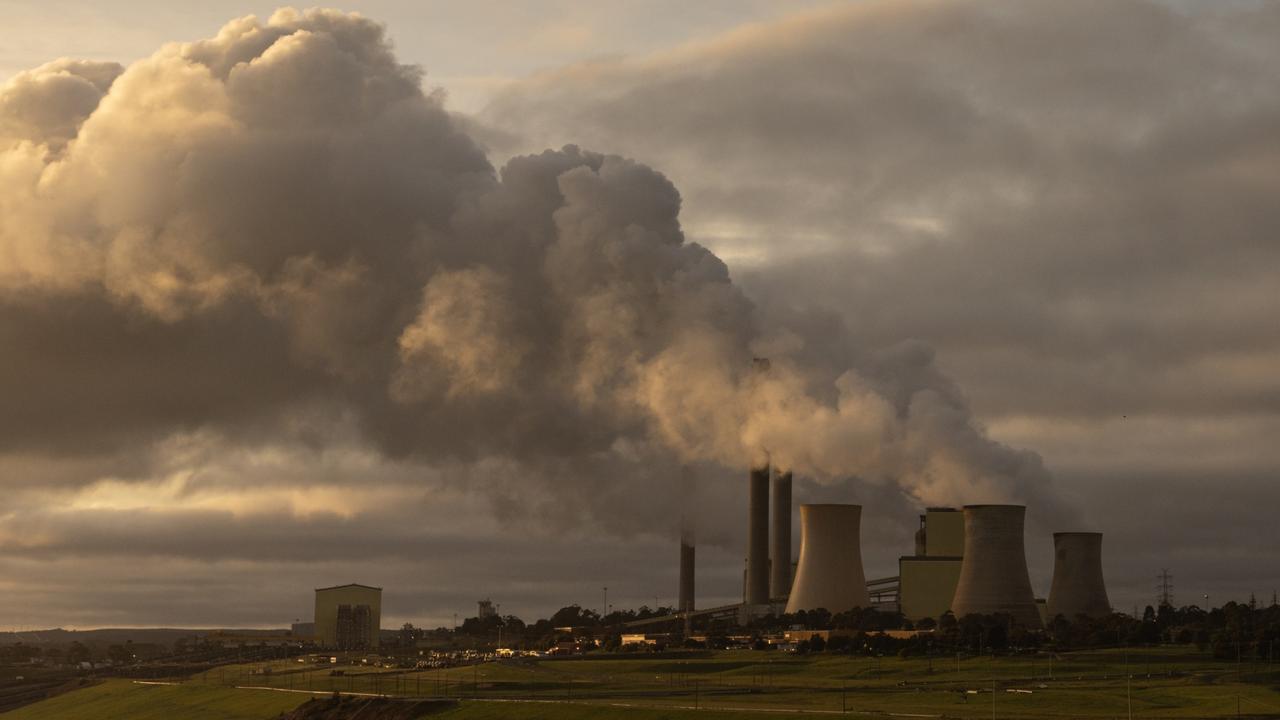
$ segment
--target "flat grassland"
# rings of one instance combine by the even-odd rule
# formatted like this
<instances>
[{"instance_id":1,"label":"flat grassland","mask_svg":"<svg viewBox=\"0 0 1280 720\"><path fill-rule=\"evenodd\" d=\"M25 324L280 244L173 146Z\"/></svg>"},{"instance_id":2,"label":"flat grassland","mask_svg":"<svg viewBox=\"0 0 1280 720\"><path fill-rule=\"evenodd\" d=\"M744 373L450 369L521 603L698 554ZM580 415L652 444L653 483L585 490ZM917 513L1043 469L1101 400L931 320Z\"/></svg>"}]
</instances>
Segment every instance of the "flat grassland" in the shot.
<instances>
[{"instance_id":1,"label":"flat grassland","mask_svg":"<svg viewBox=\"0 0 1280 720\"><path fill-rule=\"evenodd\" d=\"M618 717L645 720L694 717L711 720L745 717L785 718L802 714L882 714L961 718L1118 718L1187 718L1280 717L1280 664L1217 661L1190 648L1166 647L1004 657L875 658L821 654L801 656L749 651L705 652L671 656L609 655L538 661L515 660L437 670L400 670L359 666L320 666L290 661L224 666L172 686L139 685L120 679L65 695L1 716L4 720L104 718L127 720L174 717L265 720L300 704L312 694L337 692L413 697L457 697L465 702L436 716L446 720L555 719Z\"/></svg>"},{"instance_id":2,"label":"flat grassland","mask_svg":"<svg viewBox=\"0 0 1280 720\"><path fill-rule=\"evenodd\" d=\"M0 715L5 720L264 720L294 708L307 698L302 695L269 691L245 691L232 688L186 684L166 685L140 684L129 680L111 679L95 685L64 694Z\"/></svg>"}]
</instances>

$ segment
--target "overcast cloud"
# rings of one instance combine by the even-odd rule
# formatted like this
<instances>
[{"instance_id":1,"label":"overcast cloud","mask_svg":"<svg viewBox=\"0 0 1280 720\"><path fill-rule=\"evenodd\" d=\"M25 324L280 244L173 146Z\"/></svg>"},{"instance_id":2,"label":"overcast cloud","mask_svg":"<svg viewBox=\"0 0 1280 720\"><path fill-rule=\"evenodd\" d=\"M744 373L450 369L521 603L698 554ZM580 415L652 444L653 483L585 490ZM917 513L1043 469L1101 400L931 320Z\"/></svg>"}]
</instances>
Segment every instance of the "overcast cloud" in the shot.
<instances>
[{"instance_id":1,"label":"overcast cloud","mask_svg":"<svg viewBox=\"0 0 1280 720\"><path fill-rule=\"evenodd\" d=\"M481 113L461 117L386 45L381 26L333 12L233 21L214 39L165 47L136 64L60 61L14 76L0 91L0 478L11 498L0 517L0 611L23 625L279 625L307 611L310 587L353 580L386 586L389 620L442 623L484 595L529 618L573 601L592 606L605 584L615 604L668 603L674 591L674 540L684 497L698 515L700 603L730 601L740 589L746 456L764 446L801 476L796 499L863 502L868 577L894 574L922 504L1015 501L1030 504L1029 559L1037 592L1047 593L1049 531L1102 529L1111 596L1120 609L1150 602L1155 572L1171 567L1181 602L1268 594L1280 581L1274 561L1279 386L1280 100L1274 5L1178 9L1156 3L863 3L796 13L663 50L544 69L499 89ZM750 368L753 354L776 360L765 376Z\"/></svg>"}]
</instances>

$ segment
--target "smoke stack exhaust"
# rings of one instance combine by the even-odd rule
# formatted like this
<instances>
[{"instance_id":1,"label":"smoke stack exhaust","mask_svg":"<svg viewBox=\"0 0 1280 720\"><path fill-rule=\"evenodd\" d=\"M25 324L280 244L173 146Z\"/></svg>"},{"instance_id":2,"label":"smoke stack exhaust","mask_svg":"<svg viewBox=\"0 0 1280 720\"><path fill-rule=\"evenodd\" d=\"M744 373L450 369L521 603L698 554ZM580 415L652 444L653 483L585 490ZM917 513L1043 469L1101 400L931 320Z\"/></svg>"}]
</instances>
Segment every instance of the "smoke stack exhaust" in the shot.
<instances>
[{"instance_id":1,"label":"smoke stack exhaust","mask_svg":"<svg viewBox=\"0 0 1280 720\"><path fill-rule=\"evenodd\" d=\"M791 587L791 528L792 474L788 472L779 473L773 478L771 498L770 558L770 596L775 599L788 597Z\"/></svg>"},{"instance_id":2,"label":"smoke stack exhaust","mask_svg":"<svg viewBox=\"0 0 1280 720\"><path fill-rule=\"evenodd\" d=\"M1048 617L1053 618L1061 614L1071 621L1081 614L1093 618L1107 617L1112 611L1106 590L1101 561L1102 534L1089 532L1062 532L1054 534L1055 560L1053 579L1047 606Z\"/></svg>"},{"instance_id":3,"label":"smoke stack exhaust","mask_svg":"<svg viewBox=\"0 0 1280 720\"><path fill-rule=\"evenodd\" d=\"M1027 628L1040 629L1042 624L1027 570L1024 545L1025 505L970 505L964 507L965 540L962 567L951 608L957 619L972 614L1006 613Z\"/></svg>"},{"instance_id":4,"label":"smoke stack exhaust","mask_svg":"<svg viewBox=\"0 0 1280 720\"><path fill-rule=\"evenodd\" d=\"M801 546L798 567L785 612L789 613L824 608L833 614L870 605L860 548L860 524L861 506L848 504L806 504L800 506L801 528Z\"/></svg>"}]
</instances>

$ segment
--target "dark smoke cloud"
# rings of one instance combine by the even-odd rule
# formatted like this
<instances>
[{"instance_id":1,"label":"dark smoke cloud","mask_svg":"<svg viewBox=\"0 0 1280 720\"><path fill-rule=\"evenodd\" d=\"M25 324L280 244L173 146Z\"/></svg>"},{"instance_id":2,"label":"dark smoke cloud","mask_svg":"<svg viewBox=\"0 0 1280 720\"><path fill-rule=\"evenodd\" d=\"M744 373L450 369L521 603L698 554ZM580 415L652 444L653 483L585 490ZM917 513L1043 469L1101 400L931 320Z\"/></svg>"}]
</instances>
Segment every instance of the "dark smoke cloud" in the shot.
<instances>
[{"instance_id":1,"label":"dark smoke cloud","mask_svg":"<svg viewBox=\"0 0 1280 720\"><path fill-rule=\"evenodd\" d=\"M736 469L762 448L778 463L826 483L855 475L868 482L895 484L920 501L1017 500L1054 505L1050 477L1037 456L988 441L923 344L827 356L832 340L804 323L771 323L730 280L726 265L680 230L680 194L665 176L639 162L571 147L515 158L495 173L480 147L444 111L441 96L422 93L420 71L397 63L377 23L331 11L281 11L264 24L250 18L233 21L213 39L169 46L128 68L59 61L14 78L0 94L7 143L1 160L0 307L4 352L0 389L13 399L0 414L6 449L19 453L96 453L109 457L162 444L177 431L215 433L231 444L266 438L323 445L325 422L339 423L388 458L452 467L499 498L517 477L543 490L596 484L586 498L631 491L651 475L673 478L682 462ZM765 352L773 363L767 374L754 371L751 358ZM518 491L506 505L514 515L526 495Z\"/></svg>"},{"instance_id":2,"label":"dark smoke cloud","mask_svg":"<svg viewBox=\"0 0 1280 720\"><path fill-rule=\"evenodd\" d=\"M838 357L873 378L871 351L901 347L884 374L957 398L936 372L944 366L997 439L1035 449L1048 459L1063 489L1087 506L1089 519L1108 535L1106 557L1116 605L1148 604L1155 572L1171 566L1189 603L1203 592L1246 600L1251 589L1263 597L1278 581L1267 549L1280 541L1275 525L1244 509L1278 500L1257 482L1280 468L1271 437L1280 403L1277 267L1280 95L1276 90L1278 6L1265 3L1187 3L1137 2L861 2L836 5L654 55L603 60L547 71L513 84L482 113L476 132L500 155L570 140L622 152L663 168L685 197L684 232L725 258L770 325L804 328L807 361L834 373ZM921 338L938 351L914 379L908 370ZM1031 563L1044 556L1034 529L1028 536Z\"/></svg>"}]
</instances>

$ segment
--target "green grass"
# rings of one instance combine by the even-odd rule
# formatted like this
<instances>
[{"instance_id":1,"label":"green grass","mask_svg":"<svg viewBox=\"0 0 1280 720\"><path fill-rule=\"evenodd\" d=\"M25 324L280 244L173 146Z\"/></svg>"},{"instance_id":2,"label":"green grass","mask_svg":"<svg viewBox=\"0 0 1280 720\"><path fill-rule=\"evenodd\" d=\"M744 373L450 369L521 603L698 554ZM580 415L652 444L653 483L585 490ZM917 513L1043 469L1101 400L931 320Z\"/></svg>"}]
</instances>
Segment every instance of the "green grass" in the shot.
<instances>
[{"instance_id":1,"label":"green grass","mask_svg":"<svg viewBox=\"0 0 1280 720\"><path fill-rule=\"evenodd\" d=\"M109 680L102 683L68 693L0 715L5 720L265 720L296 707L307 699L305 695L267 691L248 691L222 687L190 685L173 686L136 684L127 680Z\"/></svg>"},{"instance_id":2,"label":"green grass","mask_svg":"<svg viewBox=\"0 0 1280 720\"><path fill-rule=\"evenodd\" d=\"M457 708L429 717L433 720L593 720L601 718L628 720L740 720L745 713L648 708L640 708L579 704L515 704L474 702L461 704ZM775 720L797 720L802 717L812 720L813 716L788 713L769 713L763 717Z\"/></svg>"},{"instance_id":3,"label":"green grass","mask_svg":"<svg viewBox=\"0 0 1280 720\"><path fill-rule=\"evenodd\" d=\"M307 696L236 689L232 686L268 685L293 689L475 699L437 717L457 720L621 717L642 720L672 718L786 717L793 712L911 713L975 719L991 717L994 681L996 716L1026 718L1111 718L1127 716L1131 702L1135 719L1236 717L1237 697L1242 715L1280 717L1280 667L1219 661L1186 647L1135 651L1111 650L1060 654L1051 662L1047 655L1006 658L876 658L820 654L809 657L746 651L695 654L683 659L623 655L534 662L513 661L439 670L390 670L356 666L309 666L283 661L227 666L193 678L181 687L151 687L114 683L79 691L39 704L40 713L4 715L0 718L117 718L124 720L159 718L268 718L301 702ZM749 710L775 710L764 717ZM65 706L71 714L55 714Z\"/></svg>"}]
</instances>

